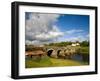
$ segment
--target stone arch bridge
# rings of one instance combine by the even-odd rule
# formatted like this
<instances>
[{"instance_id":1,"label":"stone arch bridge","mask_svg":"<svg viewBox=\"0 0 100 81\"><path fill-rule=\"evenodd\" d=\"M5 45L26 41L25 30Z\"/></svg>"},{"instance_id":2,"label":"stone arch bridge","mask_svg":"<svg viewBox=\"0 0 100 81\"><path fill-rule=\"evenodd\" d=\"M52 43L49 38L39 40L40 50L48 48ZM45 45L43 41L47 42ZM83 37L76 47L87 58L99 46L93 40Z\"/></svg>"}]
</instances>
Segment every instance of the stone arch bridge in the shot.
<instances>
[{"instance_id":1,"label":"stone arch bridge","mask_svg":"<svg viewBox=\"0 0 100 81\"><path fill-rule=\"evenodd\" d=\"M77 54L77 49L78 51L79 47L69 46L64 47L50 46L46 46L44 47L40 47L42 48L37 47L37 50L33 51L29 52L31 51L27 52L27 50L25 55L31 57L31 58L35 56L40 56L41 57L45 55L50 56L48 57L59 58L71 58L72 56ZM36 48L35 46L34 48Z\"/></svg>"},{"instance_id":2,"label":"stone arch bridge","mask_svg":"<svg viewBox=\"0 0 100 81\"><path fill-rule=\"evenodd\" d=\"M71 58L72 56L77 54L77 50L80 48L78 47L79 48L71 46L61 47L47 46L49 47L46 47L44 48L47 55L51 57L58 58Z\"/></svg>"}]
</instances>

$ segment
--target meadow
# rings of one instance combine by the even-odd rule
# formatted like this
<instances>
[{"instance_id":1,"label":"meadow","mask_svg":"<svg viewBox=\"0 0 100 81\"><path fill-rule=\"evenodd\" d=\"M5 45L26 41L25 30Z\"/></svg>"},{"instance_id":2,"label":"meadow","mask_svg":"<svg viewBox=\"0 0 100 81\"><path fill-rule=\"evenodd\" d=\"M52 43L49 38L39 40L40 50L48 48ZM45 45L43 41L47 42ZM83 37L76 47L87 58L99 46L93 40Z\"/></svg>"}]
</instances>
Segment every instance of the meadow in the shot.
<instances>
[{"instance_id":1,"label":"meadow","mask_svg":"<svg viewBox=\"0 0 100 81\"><path fill-rule=\"evenodd\" d=\"M86 62L80 62L72 60L66 59L61 59L51 58L47 56L42 57L44 58L37 59L33 59L27 58L25 64L26 66L24 67L29 68L34 68L39 67L37 68L42 67L51 67L64 66L77 66L88 65L88 63Z\"/></svg>"}]
</instances>

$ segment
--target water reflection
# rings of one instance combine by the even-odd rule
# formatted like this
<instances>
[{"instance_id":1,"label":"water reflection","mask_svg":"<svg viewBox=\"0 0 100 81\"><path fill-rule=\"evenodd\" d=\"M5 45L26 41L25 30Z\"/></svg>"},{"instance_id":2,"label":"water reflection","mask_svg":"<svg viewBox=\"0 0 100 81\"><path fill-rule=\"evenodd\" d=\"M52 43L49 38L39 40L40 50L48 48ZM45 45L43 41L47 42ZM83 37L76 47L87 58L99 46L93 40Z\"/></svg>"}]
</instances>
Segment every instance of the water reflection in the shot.
<instances>
[{"instance_id":1,"label":"water reflection","mask_svg":"<svg viewBox=\"0 0 100 81\"><path fill-rule=\"evenodd\" d=\"M83 61L82 55L78 54L74 55L73 55L71 59L78 61Z\"/></svg>"}]
</instances>

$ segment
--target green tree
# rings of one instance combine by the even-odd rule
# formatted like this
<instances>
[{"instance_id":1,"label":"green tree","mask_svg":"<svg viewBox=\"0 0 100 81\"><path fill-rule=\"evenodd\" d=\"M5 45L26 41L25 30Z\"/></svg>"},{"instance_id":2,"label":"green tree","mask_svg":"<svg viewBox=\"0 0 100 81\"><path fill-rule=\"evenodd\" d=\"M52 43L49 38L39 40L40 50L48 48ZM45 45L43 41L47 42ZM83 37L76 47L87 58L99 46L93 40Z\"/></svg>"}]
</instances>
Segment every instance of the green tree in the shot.
<instances>
[{"instance_id":1,"label":"green tree","mask_svg":"<svg viewBox=\"0 0 100 81\"><path fill-rule=\"evenodd\" d=\"M80 45L86 47L84 46L89 46L89 41L84 41L80 43Z\"/></svg>"}]
</instances>

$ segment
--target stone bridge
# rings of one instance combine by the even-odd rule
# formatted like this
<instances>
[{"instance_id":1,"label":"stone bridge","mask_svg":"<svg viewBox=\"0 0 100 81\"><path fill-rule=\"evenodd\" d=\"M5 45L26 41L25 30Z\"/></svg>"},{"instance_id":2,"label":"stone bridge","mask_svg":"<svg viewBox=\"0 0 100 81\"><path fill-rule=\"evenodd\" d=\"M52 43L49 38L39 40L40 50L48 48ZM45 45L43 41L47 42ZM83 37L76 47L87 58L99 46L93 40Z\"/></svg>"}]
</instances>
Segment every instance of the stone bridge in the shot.
<instances>
[{"instance_id":1,"label":"stone bridge","mask_svg":"<svg viewBox=\"0 0 100 81\"><path fill-rule=\"evenodd\" d=\"M80 48L78 47L79 48L71 46L61 47L47 46L49 47L44 47L45 50L48 56L56 58L60 58L58 57L63 58L70 58L74 55L77 54L77 50Z\"/></svg>"},{"instance_id":2,"label":"stone bridge","mask_svg":"<svg viewBox=\"0 0 100 81\"><path fill-rule=\"evenodd\" d=\"M70 58L74 55L78 54L77 51L80 47L74 46L70 46L72 45L64 47L51 46L37 47L35 47L31 48L35 50L33 51L26 51L25 55L32 58L33 57L37 56L41 57L45 55L50 56L48 57L61 58Z\"/></svg>"}]
</instances>

